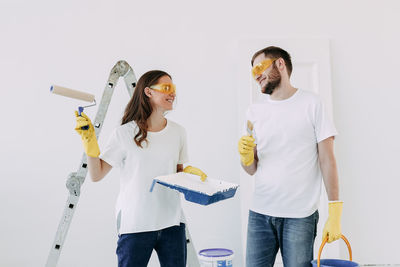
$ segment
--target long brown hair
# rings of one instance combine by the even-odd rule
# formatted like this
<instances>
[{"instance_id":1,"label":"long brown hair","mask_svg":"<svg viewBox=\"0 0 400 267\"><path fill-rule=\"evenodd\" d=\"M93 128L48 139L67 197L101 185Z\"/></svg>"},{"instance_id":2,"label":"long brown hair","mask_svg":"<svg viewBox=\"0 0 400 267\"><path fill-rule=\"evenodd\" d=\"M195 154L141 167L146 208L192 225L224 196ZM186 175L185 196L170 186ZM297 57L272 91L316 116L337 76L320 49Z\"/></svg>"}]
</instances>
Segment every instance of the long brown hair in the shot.
<instances>
[{"instance_id":1,"label":"long brown hair","mask_svg":"<svg viewBox=\"0 0 400 267\"><path fill-rule=\"evenodd\" d=\"M150 116L153 110L150 101L148 97L145 93L145 88L156 84L161 77L166 76L171 77L168 73L158 70L153 70L147 72L140 77L132 97L125 109L124 115L121 122L121 125L125 124L132 121L135 121L139 128L139 130L134 138L136 145L142 148L142 143L144 140L147 144L147 135L148 127L147 120Z\"/></svg>"}]
</instances>

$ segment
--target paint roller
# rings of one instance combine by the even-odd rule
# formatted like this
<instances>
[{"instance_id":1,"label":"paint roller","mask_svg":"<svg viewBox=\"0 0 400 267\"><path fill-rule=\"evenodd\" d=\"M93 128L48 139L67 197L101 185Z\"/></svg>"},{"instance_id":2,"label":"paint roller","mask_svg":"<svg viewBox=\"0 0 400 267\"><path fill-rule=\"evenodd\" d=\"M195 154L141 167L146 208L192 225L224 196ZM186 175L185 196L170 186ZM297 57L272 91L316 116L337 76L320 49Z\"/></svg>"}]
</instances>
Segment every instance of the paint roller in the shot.
<instances>
[{"instance_id":1,"label":"paint roller","mask_svg":"<svg viewBox=\"0 0 400 267\"><path fill-rule=\"evenodd\" d=\"M95 96L91 94L71 89L55 85L51 85L50 92L56 94L68 97L94 103L94 104L86 106L79 106L78 108L78 112L80 116L84 109L84 108L96 105ZM88 130L88 126L85 126L81 128L84 130Z\"/></svg>"}]
</instances>

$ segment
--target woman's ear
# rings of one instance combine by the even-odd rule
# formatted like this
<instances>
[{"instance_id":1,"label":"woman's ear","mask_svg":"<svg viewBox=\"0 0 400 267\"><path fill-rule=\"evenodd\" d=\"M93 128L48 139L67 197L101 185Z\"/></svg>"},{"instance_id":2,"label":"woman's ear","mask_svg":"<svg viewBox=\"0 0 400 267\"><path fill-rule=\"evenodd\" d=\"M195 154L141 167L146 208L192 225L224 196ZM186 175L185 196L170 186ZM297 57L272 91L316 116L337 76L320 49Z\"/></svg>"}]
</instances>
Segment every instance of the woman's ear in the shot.
<instances>
[{"instance_id":1,"label":"woman's ear","mask_svg":"<svg viewBox=\"0 0 400 267\"><path fill-rule=\"evenodd\" d=\"M152 97L152 92L150 88L148 87L147 86L144 90L146 96L150 98Z\"/></svg>"}]
</instances>

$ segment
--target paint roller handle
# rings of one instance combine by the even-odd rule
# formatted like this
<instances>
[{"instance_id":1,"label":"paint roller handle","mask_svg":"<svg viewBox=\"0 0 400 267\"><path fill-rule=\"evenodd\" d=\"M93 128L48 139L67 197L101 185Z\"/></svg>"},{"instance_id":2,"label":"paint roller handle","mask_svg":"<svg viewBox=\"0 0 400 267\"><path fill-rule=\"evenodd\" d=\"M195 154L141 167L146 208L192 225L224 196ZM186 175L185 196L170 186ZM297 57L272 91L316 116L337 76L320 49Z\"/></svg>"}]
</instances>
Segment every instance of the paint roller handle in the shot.
<instances>
[{"instance_id":1,"label":"paint roller handle","mask_svg":"<svg viewBox=\"0 0 400 267\"><path fill-rule=\"evenodd\" d=\"M79 106L78 109L78 113L80 117L82 112L83 112L84 108L84 107Z\"/></svg>"},{"instance_id":2,"label":"paint roller handle","mask_svg":"<svg viewBox=\"0 0 400 267\"><path fill-rule=\"evenodd\" d=\"M78 112L79 116L83 116L80 114L83 112L84 108L84 107L79 106L78 108ZM88 130L89 128L88 124L87 126L84 126L80 128L83 130Z\"/></svg>"}]
</instances>

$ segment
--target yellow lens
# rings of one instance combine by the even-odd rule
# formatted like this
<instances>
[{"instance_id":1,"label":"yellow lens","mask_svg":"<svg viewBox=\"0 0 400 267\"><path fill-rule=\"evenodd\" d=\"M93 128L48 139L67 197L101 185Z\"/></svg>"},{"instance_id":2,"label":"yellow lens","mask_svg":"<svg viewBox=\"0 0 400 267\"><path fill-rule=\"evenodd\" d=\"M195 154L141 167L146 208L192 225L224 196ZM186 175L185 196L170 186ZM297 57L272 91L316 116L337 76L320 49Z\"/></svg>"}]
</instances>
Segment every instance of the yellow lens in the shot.
<instances>
[{"instance_id":1,"label":"yellow lens","mask_svg":"<svg viewBox=\"0 0 400 267\"><path fill-rule=\"evenodd\" d=\"M151 86L150 87L150 88L158 91L165 94L171 94L176 92L176 86L174 84L166 83L162 83L164 84L159 84Z\"/></svg>"},{"instance_id":2,"label":"yellow lens","mask_svg":"<svg viewBox=\"0 0 400 267\"><path fill-rule=\"evenodd\" d=\"M170 84L164 84L162 85L161 86L161 90L166 93L173 91L173 86Z\"/></svg>"},{"instance_id":3,"label":"yellow lens","mask_svg":"<svg viewBox=\"0 0 400 267\"><path fill-rule=\"evenodd\" d=\"M254 77L261 74L267 69L271 66L275 59L266 59L256 65L252 68L252 73L253 77Z\"/></svg>"}]
</instances>

